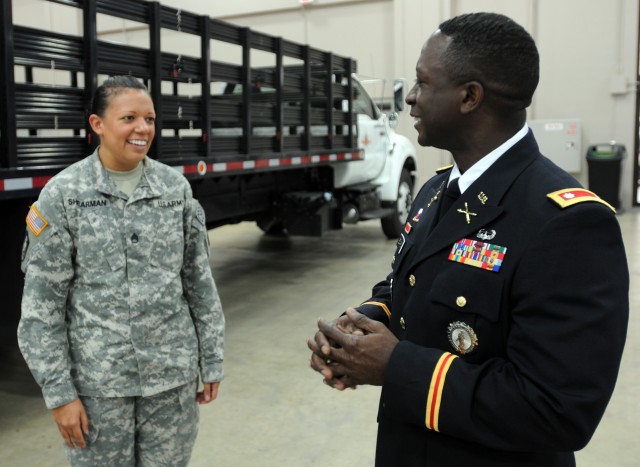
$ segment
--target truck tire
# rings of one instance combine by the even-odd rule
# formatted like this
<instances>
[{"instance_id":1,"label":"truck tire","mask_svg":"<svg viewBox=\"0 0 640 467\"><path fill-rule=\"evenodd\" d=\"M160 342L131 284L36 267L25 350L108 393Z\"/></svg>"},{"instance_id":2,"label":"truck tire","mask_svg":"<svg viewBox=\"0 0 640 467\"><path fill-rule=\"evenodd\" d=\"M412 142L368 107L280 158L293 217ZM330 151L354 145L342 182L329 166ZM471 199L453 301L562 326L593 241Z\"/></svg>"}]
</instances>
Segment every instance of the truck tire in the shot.
<instances>
[{"instance_id":1,"label":"truck tire","mask_svg":"<svg viewBox=\"0 0 640 467\"><path fill-rule=\"evenodd\" d=\"M381 219L382 229L386 237L392 239L399 237L403 228L413 200L413 181L410 171L403 167L401 174L398 187L397 199L394 208L394 214L390 216Z\"/></svg>"},{"instance_id":2,"label":"truck tire","mask_svg":"<svg viewBox=\"0 0 640 467\"><path fill-rule=\"evenodd\" d=\"M283 222L279 218L268 216L266 216L256 221L257 226L267 235L272 236L284 236L287 234L286 229Z\"/></svg>"}]
</instances>

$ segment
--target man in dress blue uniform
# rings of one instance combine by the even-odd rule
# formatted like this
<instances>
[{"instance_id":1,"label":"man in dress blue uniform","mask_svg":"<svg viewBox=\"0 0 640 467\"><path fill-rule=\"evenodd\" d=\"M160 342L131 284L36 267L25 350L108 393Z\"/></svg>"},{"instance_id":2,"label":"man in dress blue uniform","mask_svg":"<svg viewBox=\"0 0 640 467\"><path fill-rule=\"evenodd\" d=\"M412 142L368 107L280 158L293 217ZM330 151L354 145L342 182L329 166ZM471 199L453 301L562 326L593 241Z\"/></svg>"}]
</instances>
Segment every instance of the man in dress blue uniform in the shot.
<instances>
[{"instance_id":1,"label":"man in dress blue uniform","mask_svg":"<svg viewBox=\"0 0 640 467\"><path fill-rule=\"evenodd\" d=\"M319 332L307 343L312 351L311 367L321 373L326 383L338 390L365 384L381 385L376 466L575 466L574 451L585 447L595 430L613 391L626 336L629 278L624 248L614 209L541 154L526 121L526 112L538 83L540 61L534 41L524 29L501 14L475 13L446 20L424 45L416 67L417 80L406 99L415 118L419 144L449 150L456 164L441 170L423 186L415 200L394 255L390 274L373 288L372 297L333 322L319 321Z\"/></svg>"}]
</instances>

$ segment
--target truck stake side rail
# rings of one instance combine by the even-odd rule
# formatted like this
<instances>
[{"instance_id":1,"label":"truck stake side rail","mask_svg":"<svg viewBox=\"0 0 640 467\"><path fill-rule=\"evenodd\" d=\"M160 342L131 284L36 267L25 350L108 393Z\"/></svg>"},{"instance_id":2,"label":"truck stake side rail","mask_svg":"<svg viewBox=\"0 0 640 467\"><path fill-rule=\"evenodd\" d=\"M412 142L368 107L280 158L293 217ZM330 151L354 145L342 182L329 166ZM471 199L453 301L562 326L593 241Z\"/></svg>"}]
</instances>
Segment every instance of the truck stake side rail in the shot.
<instances>
[{"instance_id":1,"label":"truck stake side rail","mask_svg":"<svg viewBox=\"0 0 640 467\"><path fill-rule=\"evenodd\" d=\"M2 40L0 51L0 81L3 97L0 103L0 199L36 194L55 173L86 156L95 148L97 141L88 124L88 109L101 75L129 74L139 78L148 86L156 107L156 137L149 155L172 166L191 179L226 176L248 171L261 172L330 164L364 158L363 152L358 148L356 120L353 107L354 85L352 75L357 70L354 60L208 17L166 7L155 1L133 0L43 0L77 9L76 14L82 17L82 35L65 34L14 24L11 0L2 2L0 13ZM101 40L97 28L97 14L139 23L149 31L149 48L143 48ZM184 55L162 51L161 34L163 29L198 36L201 50L185 50ZM239 63L210 59L219 42L240 47L241 59ZM271 54L275 65L267 67L252 63L252 51ZM53 76L44 81L41 76Z\"/></svg>"}]
</instances>

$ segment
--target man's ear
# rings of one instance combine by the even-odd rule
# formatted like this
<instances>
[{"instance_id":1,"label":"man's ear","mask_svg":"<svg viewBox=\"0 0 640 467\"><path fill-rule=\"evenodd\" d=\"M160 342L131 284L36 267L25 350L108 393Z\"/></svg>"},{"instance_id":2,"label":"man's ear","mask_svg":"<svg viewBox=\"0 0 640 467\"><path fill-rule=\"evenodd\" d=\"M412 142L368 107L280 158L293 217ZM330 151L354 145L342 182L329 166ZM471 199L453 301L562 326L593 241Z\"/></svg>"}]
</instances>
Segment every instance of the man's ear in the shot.
<instances>
[{"instance_id":1,"label":"man's ear","mask_svg":"<svg viewBox=\"0 0 640 467\"><path fill-rule=\"evenodd\" d=\"M95 114L91 114L88 120L90 125L92 129L97 135L101 135L102 133L102 120L99 116Z\"/></svg>"},{"instance_id":2,"label":"man's ear","mask_svg":"<svg viewBox=\"0 0 640 467\"><path fill-rule=\"evenodd\" d=\"M478 108L484 99L484 87L479 81L469 81L462 86L462 97L460 111L464 114L468 114Z\"/></svg>"}]
</instances>

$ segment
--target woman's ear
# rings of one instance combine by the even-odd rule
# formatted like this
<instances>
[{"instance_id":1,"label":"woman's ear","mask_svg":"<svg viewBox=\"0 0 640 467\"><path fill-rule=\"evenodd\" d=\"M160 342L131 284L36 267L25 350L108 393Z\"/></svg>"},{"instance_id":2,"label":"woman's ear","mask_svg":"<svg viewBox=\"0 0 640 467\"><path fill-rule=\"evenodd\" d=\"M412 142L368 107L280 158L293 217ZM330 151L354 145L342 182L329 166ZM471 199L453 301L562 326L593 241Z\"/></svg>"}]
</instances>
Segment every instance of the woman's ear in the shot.
<instances>
[{"instance_id":1,"label":"woman's ear","mask_svg":"<svg viewBox=\"0 0 640 467\"><path fill-rule=\"evenodd\" d=\"M91 114L89 117L89 123L92 129L97 135L101 135L102 133L102 119L96 114Z\"/></svg>"},{"instance_id":2,"label":"woman's ear","mask_svg":"<svg viewBox=\"0 0 640 467\"><path fill-rule=\"evenodd\" d=\"M471 81L464 84L462 88L462 93L461 107L460 109L461 113L466 114L471 112L478 108L484 99L484 87L479 81Z\"/></svg>"}]
</instances>

